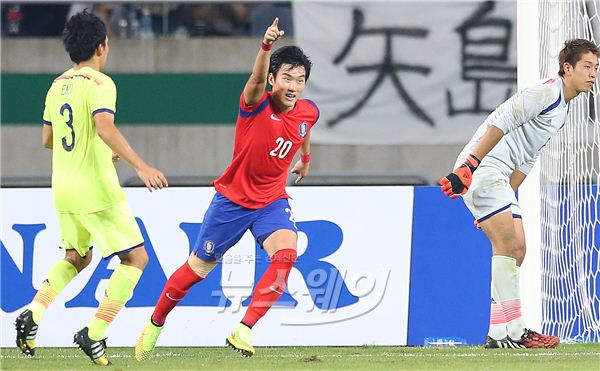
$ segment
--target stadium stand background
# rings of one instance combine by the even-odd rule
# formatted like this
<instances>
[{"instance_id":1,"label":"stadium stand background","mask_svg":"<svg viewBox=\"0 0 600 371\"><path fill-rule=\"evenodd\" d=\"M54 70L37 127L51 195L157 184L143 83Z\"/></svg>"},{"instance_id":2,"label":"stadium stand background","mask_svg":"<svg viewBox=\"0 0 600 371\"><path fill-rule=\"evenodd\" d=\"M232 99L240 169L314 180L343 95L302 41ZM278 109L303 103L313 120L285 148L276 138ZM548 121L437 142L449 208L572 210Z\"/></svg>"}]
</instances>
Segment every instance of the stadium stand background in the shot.
<instances>
[{"instance_id":1,"label":"stadium stand background","mask_svg":"<svg viewBox=\"0 0 600 371\"><path fill-rule=\"evenodd\" d=\"M208 185L215 175L223 171L231 158L237 101L248 74L267 21L277 15L281 18L280 24L288 32L281 45L294 43L290 3L270 3L170 4L166 7L119 4L96 4L94 11L106 19L109 25L111 53L105 70L115 81L118 88L117 123L134 148L151 163L165 171L172 184L193 185ZM3 3L2 8L2 139L1 173L3 186L49 185L51 152L42 148L40 142L40 125L45 92L53 78L71 65L59 39L60 32L55 23L44 26L31 21L48 18L43 15L52 13L55 20L65 19L71 13L82 9L92 4L28 4L15 7L16 3ZM432 184L450 169L463 144L449 144L442 145L312 145L313 159L310 176L304 184ZM136 184L135 173L123 163L117 167L123 184ZM232 14L237 9L247 20L236 25L229 15L229 24L216 18L214 14ZM146 17L151 17L152 31L146 35L140 27ZM21 18L18 32L10 33L11 20ZM132 32L132 13L139 23ZM121 28L128 19L128 29Z\"/></svg>"}]
</instances>

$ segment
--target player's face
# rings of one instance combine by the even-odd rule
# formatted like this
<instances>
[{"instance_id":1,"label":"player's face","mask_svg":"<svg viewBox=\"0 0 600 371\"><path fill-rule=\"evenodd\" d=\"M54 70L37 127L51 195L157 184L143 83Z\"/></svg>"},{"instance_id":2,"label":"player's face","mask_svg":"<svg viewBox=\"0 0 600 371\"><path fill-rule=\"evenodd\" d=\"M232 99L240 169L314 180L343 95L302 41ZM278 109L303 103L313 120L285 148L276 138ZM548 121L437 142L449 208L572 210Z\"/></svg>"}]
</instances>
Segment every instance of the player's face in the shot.
<instances>
[{"instance_id":1,"label":"player's face","mask_svg":"<svg viewBox=\"0 0 600 371\"><path fill-rule=\"evenodd\" d=\"M599 66L598 62L598 58L593 52L588 52L583 54L572 70L572 76L575 87L578 93L581 92L589 92L592 88L596 80Z\"/></svg>"},{"instance_id":2,"label":"player's face","mask_svg":"<svg viewBox=\"0 0 600 371\"><path fill-rule=\"evenodd\" d=\"M306 75L304 66L294 67L288 64L283 64L275 76L269 74L269 82L272 86L272 96L283 111L287 112L293 108L296 102L300 97L305 87L306 79Z\"/></svg>"}]
</instances>

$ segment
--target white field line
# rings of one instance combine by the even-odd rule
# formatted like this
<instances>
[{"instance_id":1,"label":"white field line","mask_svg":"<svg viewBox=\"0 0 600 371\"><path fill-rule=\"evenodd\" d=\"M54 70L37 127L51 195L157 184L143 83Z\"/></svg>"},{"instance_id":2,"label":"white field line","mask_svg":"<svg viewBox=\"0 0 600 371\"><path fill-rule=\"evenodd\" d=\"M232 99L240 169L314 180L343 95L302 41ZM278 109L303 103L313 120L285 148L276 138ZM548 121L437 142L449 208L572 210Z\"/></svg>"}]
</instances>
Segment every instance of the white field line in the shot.
<instances>
[{"instance_id":1,"label":"white field line","mask_svg":"<svg viewBox=\"0 0 600 371\"><path fill-rule=\"evenodd\" d=\"M495 352L483 353L447 354L398 353L386 353L350 354L329 354L321 355L315 354L319 358L369 358L376 357L399 358L449 358L494 357L498 356L513 357L538 357L559 356L574 357L593 356L600 357L600 352L568 352L520 353L507 352L499 353ZM169 352L155 354L156 358L169 357L192 356L198 358L214 359L223 358L230 358L219 355L212 356L204 354L194 355ZM260 354L259 358L302 358L308 356L307 354L296 354L278 355ZM82 354L73 354L71 355L58 355L45 357L43 356L35 358L48 358L65 359L88 358ZM15 348L15 354L0 354L0 359L27 359L24 355L18 354ZM110 359L124 359L133 358L133 355L127 354L107 354ZM231 353L232 358L236 358L240 355Z\"/></svg>"}]
</instances>

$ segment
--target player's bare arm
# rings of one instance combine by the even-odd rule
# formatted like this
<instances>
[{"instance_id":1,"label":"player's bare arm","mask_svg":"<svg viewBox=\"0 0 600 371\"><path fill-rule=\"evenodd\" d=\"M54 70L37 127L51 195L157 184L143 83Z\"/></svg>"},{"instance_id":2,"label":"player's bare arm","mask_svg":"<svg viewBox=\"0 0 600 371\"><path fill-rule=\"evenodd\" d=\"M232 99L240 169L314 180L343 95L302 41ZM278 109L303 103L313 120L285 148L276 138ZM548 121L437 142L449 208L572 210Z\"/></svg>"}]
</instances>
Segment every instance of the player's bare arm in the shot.
<instances>
[{"instance_id":1,"label":"player's bare arm","mask_svg":"<svg viewBox=\"0 0 600 371\"><path fill-rule=\"evenodd\" d=\"M122 158L126 161L136 170L137 174L149 190L160 189L164 187L168 187L167 181L162 172L146 164L142 158L132 149L127 141L114 124L114 114L106 112L101 112L94 116L97 132L100 137L113 151L118 157Z\"/></svg>"},{"instance_id":2,"label":"player's bare arm","mask_svg":"<svg viewBox=\"0 0 600 371\"><path fill-rule=\"evenodd\" d=\"M42 144L44 148L52 149L53 147L53 136L52 127L49 125L43 125L42 138Z\"/></svg>"},{"instance_id":3,"label":"player's bare arm","mask_svg":"<svg viewBox=\"0 0 600 371\"><path fill-rule=\"evenodd\" d=\"M491 125L478 143L473 150L472 155L481 160L497 145L504 135L504 133L501 129L494 125Z\"/></svg>"},{"instance_id":4,"label":"player's bare arm","mask_svg":"<svg viewBox=\"0 0 600 371\"><path fill-rule=\"evenodd\" d=\"M453 199L457 198L460 195L466 193L471 183L473 173L479 165L481 161L498 143L505 134L502 130L494 125L491 125L482 137L464 163L445 177L439 181L445 194Z\"/></svg>"},{"instance_id":5,"label":"player's bare arm","mask_svg":"<svg viewBox=\"0 0 600 371\"><path fill-rule=\"evenodd\" d=\"M298 184L303 178L307 176L309 172L310 158L310 131L304 139L301 149L301 158L297 161L292 170L292 173L299 174L295 181L295 184Z\"/></svg>"},{"instance_id":6,"label":"player's bare arm","mask_svg":"<svg viewBox=\"0 0 600 371\"><path fill-rule=\"evenodd\" d=\"M269 66L269 61L272 45L280 38L284 35L284 30L279 30L278 25L279 19L276 17L271 25L267 28L262 42L263 45L257 54L251 75L244 88L244 99L246 104L251 105L257 103L260 99L265 91Z\"/></svg>"},{"instance_id":7,"label":"player's bare arm","mask_svg":"<svg viewBox=\"0 0 600 371\"><path fill-rule=\"evenodd\" d=\"M527 175L522 172L518 170L516 170L511 174L510 179L510 184L513 190L516 192L522 183L525 179Z\"/></svg>"},{"instance_id":8,"label":"player's bare arm","mask_svg":"<svg viewBox=\"0 0 600 371\"><path fill-rule=\"evenodd\" d=\"M494 115L494 119L489 124L484 134L473 148L464 163L447 176L440 180L444 193L450 197L455 198L466 193L471 184L471 177L481 161L492 151L505 135L510 134L523 125L530 125L531 120L535 119L542 112L560 99L560 89L553 84L554 80L549 80L545 83L536 85L523 90L506 101L495 110L490 116Z\"/></svg>"}]
</instances>

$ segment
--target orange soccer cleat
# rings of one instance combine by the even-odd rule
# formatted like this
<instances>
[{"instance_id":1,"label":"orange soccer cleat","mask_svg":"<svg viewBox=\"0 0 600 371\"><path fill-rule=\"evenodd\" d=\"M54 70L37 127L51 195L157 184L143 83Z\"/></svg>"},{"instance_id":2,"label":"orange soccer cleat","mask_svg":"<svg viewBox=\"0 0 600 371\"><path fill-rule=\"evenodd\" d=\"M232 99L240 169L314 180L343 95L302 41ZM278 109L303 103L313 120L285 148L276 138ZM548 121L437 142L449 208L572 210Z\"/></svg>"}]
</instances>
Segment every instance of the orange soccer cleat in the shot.
<instances>
[{"instance_id":1,"label":"orange soccer cleat","mask_svg":"<svg viewBox=\"0 0 600 371\"><path fill-rule=\"evenodd\" d=\"M550 335L545 335L541 334L529 329L525 329L520 341L524 346L526 348L555 348L560 343L560 339L558 337Z\"/></svg>"}]
</instances>

